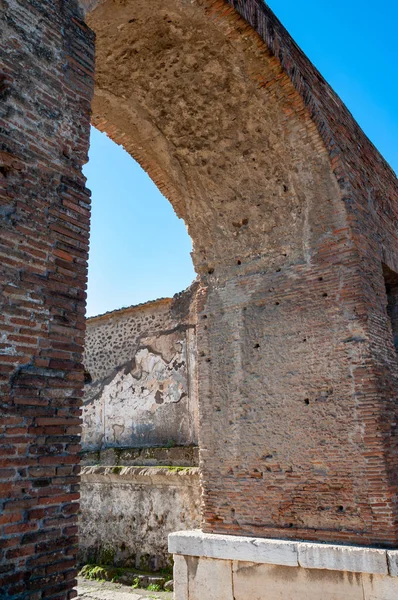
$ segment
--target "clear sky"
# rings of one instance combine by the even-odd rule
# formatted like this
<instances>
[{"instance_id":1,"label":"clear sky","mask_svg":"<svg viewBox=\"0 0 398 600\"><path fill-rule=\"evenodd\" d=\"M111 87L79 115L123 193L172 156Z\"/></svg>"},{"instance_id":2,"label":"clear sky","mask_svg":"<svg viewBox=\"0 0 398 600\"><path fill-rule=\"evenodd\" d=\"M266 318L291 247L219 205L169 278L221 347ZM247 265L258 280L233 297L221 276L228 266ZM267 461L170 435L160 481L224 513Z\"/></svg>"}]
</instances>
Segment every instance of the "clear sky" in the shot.
<instances>
[{"instance_id":1,"label":"clear sky","mask_svg":"<svg viewBox=\"0 0 398 600\"><path fill-rule=\"evenodd\" d=\"M90 160L85 169L89 187L92 191L92 221L87 312L88 316L157 298L172 295L188 286L195 277L190 256L191 243L183 222L177 218L171 206L148 177L126 152L97 131L92 130ZM398 171L398 68L397 32L398 14L398 0L380 0L376 3L369 0L269 0L269 5L307 55L343 100L368 136L395 170Z\"/></svg>"}]
</instances>

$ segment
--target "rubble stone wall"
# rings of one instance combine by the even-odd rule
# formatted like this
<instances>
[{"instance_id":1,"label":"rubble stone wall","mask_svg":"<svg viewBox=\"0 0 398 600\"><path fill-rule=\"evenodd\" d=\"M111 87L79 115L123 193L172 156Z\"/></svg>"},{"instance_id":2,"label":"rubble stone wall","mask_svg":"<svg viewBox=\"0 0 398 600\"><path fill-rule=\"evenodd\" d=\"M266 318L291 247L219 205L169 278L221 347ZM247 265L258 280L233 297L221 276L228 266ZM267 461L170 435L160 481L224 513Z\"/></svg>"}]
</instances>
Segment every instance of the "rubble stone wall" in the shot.
<instances>
[{"instance_id":1,"label":"rubble stone wall","mask_svg":"<svg viewBox=\"0 0 398 600\"><path fill-rule=\"evenodd\" d=\"M130 566L145 570L155 570L170 566L170 556L168 552L168 534L175 531L196 529L200 523L200 496L199 475L198 468L161 467L84 467L82 471L81 490L81 511L79 521L79 559L82 564L92 563L107 564L126 567Z\"/></svg>"},{"instance_id":2,"label":"rubble stone wall","mask_svg":"<svg viewBox=\"0 0 398 600\"><path fill-rule=\"evenodd\" d=\"M92 381L85 386L83 404L83 422L82 443L84 451L110 447L144 447L197 445L196 340L193 304L195 285L173 299L165 299L109 313L99 317L88 319L84 359L86 374Z\"/></svg>"}]
</instances>

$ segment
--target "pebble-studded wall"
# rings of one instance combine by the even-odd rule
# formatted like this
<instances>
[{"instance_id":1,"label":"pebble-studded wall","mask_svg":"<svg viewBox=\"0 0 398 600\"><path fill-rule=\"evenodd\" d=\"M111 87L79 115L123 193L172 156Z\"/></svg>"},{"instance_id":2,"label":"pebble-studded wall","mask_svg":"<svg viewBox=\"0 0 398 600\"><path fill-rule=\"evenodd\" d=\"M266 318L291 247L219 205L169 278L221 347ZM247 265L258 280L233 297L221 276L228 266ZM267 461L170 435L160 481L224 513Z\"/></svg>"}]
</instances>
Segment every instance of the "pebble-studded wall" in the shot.
<instances>
[{"instance_id":1,"label":"pebble-studded wall","mask_svg":"<svg viewBox=\"0 0 398 600\"><path fill-rule=\"evenodd\" d=\"M162 299L88 319L84 360L86 380L83 410L83 423L82 441L84 450L90 450L111 447L148 447L197 444L197 401L195 381L196 344L195 329L195 316L191 306L196 286L193 286L173 299Z\"/></svg>"}]
</instances>

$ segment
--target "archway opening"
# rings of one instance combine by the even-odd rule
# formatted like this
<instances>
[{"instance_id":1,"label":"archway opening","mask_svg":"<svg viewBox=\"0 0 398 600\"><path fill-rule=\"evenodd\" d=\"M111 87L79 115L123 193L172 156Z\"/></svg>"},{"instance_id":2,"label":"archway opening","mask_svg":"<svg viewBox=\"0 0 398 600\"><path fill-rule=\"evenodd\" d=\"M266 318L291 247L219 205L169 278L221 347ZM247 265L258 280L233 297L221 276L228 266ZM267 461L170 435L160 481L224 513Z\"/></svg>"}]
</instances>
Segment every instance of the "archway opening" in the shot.
<instances>
[{"instance_id":1,"label":"archway opening","mask_svg":"<svg viewBox=\"0 0 398 600\"><path fill-rule=\"evenodd\" d=\"M167 549L167 537L173 530L199 527L199 497L197 432L198 428L196 382L196 342L194 303L197 286L190 253L192 244L184 224L144 170L123 148L92 126L89 161L84 170L92 197L92 208L84 363L85 379L83 403L81 498L79 548L79 564L85 577L106 577L117 569L123 569L124 582L133 583L139 576L142 588L159 578L159 570L163 570L164 583L172 578L171 561ZM148 535L148 529L156 526L156 535ZM154 572L152 576L143 576L142 571Z\"/></svg>"},{"instance_id":2,"label":"archway opening","mask_svg":"<svg viewBox=\"0 0 398 600\"><path fill-rule=\"evenodd\" d=\"M120 146L116 144L105 135L92 127L91 134L89 160L84 170L88 187L92 193L92 207L87 301L87 316L92 317L103 313L165 297L170 297L188 287L195 277L191 256L192 244L183 221L177 217L172 207L138 163Z\"/></svg>"}]
</instances>

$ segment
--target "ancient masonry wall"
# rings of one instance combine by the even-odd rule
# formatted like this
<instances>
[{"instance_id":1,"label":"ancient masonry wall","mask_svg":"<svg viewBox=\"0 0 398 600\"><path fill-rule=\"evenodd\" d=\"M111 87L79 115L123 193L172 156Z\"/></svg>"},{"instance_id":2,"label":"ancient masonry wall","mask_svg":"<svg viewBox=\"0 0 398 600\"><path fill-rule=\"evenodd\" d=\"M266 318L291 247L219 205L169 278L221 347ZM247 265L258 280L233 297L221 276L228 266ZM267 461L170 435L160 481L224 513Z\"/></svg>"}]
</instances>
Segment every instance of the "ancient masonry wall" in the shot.
<instances>
[{"instance_id":1,"label":"ancient masonry wall","mask_svg":"<svg viewBox=\"0 0 398 600\"><path fill-rule=\"evenodd\" d=\"M167 545L168 534L175 531L196 529L200 524L200 492L198 468L125 466L115 467L96 467L83 467L81 483L81 510L79 520L79 560L81 564L96 563L127 567L134 567L145 570L156 570L170 566L170 558Z\"/></svg>"},{"instance_id":2,"label":"ancient masonry wall","mask_svg":"<svg viewBox=\"0 0 398 600\"><path fill-rule=\"evenodd\" d=\"M396 230L398 199L396 178L330 88L261 0L103 2L89 18L97 34L97 90L92 121L137 155L185 219L194 242L194 260L202 285L198 333L201 469L204 491L202 512L206 531L362 544L397 546L398 536L397 358L395 349L398 259ZM0 376L2 442L0 464L1 508L0 588L5 598L63 600L74 597L79 467L83 335L90 199L80 170L87 157L93 76L94 36L83 22L75 0L3 0L0 6L2 64L0 78L1 307Z\"/></svg>"},{"instance_id":3,"label":"ancient masonry wall","mask_svg":"<svg viewBox=\"0 0 398 600\"><path fill-rule=\"evenodd\" d=\"M0 430L0 591L1 598L63 599L76 597L73 589L76 572L80 418L83 377L82 358L85 323L84 319L90 199L81 170L87 159L94 64L94 35L84 23L76 0L45 1L8 0L0 3L1 40L0 103Z\"/></svg>"},{"instance_id":4,"label":"ancient masonry wall","mask_svg":"<svg viewBox=\"0 0 398 600\"><path fill-rule=\"evenodd\" d=\"M93 122L138 159L186 222L194 243L193 261L202 281L197 326L203 528L207 532L395 546L398 542L397 402L397 364L393 335L398 256L395 229L398 202L396 177L336 96L262 0L196 0L187 4L172 0L130 3L98 2L85 3L94 10L86 16L97 37L96 93L93 103Z\"/></svg>"},{"instance_id":5,"label":"ancient masonry wall","mask_svg":"<svg viewBox=\"0 0 398 600\"><path fill-rule=\"evenodd\" d=\"M165 299L109 313L99 317L88 319L84 358L87 379L91 380L85 387L83 402L83 422L82 443L84 451L111 447L145 447L197 445L197 437L196 342L194 304L196 284L173 299Z\"/></svg>"},{"instance_id":6,"label":"ancient masonry wall","mask_svg":"<svg viewBox=\"0 0 398 600\"><path fill-rule=\"evenodd\" d=\"M398 216L398 184L394 173L362 131L342 102L303 54L263 1L227 0L232 8L225 10L225 3L213 2L212 18L225 19L234 31L245 31L257 45L260 36L272 58L276 57L304 103L328 153L330 167L338 187L339 202L335 203L334 214L327 212L331 201L320 196L318 221L309 225L311 233L322 223L323 235L310 241L305 261L254 277L244 277L215 286L212 280L204 314L208 319L198 346L208 345L212 366L201 365L201 442L204 446L205 530L294 538L396 546L398 539L397 521L398 483L398 440L397 431L398 361L395 347L398 268L398 250L395 226ZM214 372L221 372L228 363L251 373L246 386L249 402L225 402L230 378L209 385ZM221 442L225 421L240 412L225 439L234 440L227 455ZM231 346L238 326L243 335L244 359ZM226 312L226 332L216 331L220 302ZM260 83L273 93L280 87L278 80L269 78ZM261 410L255 398L261 397L256 382L263 378L263 402ZM345 210L345 220L338 226L335 219L339 206ZM209 410L217 404L221 409L213 420L208 419ZM236 22L236 10L253 29ZM285 104L290 123L293 128L293 110ZM276 434L278 423L283 423L284 430ZM267 415L261 424L260 410ZM267 502L263 503L264 480ZM250 502L244 501L250 488Z\"/></svg>"}]
</instances>

